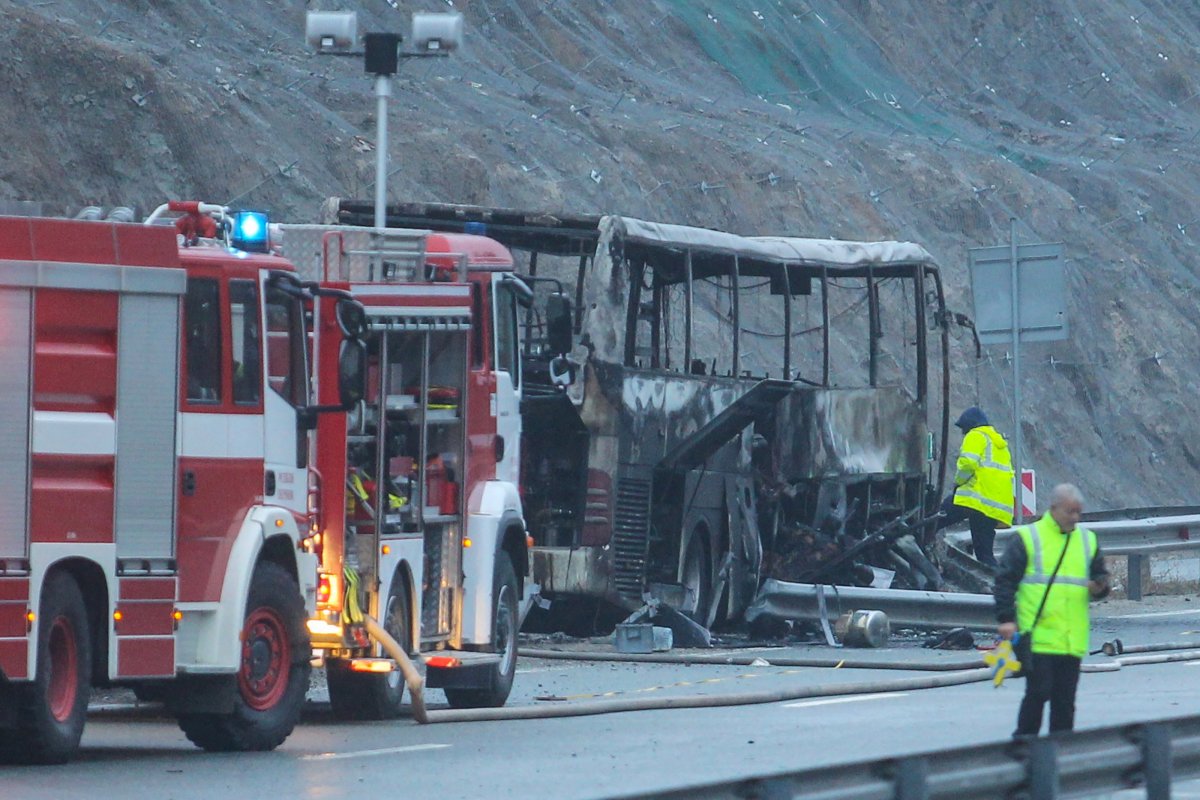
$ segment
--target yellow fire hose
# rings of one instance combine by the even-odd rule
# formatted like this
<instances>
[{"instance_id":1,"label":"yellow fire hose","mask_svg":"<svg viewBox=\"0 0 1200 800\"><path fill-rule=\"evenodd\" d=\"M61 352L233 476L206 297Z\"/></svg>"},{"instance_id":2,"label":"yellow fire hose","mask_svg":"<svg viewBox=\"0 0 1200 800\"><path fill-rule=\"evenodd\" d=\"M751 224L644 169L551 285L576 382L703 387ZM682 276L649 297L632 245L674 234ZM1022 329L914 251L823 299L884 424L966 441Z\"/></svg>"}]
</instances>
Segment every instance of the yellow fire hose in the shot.
<instances>
[{"instance_id":1,"label":"yellow fire hose","mask_svg":"<svg viewBox=\"0 0 1200 800\"><path fill-rule=\"evenodd\" d=\"M398 663L410 693L414 719L419 723L424 724L428 722L423 693L424 689L424 681L402 646L372 617L363 611L358 600L360 579L356 570L347 566L344 570L346 586L344 611L347 621L353 624L362 624L370 636L380 643L386 653Z\"/></svg>"},{"instance_id":2,"label":"yellow fire hose","mask_svg":"<svg viewBox=\"0 0 1200 800\"><path fill-rule=\"evenodd\" d=\"M363 622L368 633L380 643L387 654L396 661L400 668L410 692L414 719L423 725L429 722L423 695L424 687L423 679L401 645L370 615L363 614Z\"/></svg>"}]
</instances>

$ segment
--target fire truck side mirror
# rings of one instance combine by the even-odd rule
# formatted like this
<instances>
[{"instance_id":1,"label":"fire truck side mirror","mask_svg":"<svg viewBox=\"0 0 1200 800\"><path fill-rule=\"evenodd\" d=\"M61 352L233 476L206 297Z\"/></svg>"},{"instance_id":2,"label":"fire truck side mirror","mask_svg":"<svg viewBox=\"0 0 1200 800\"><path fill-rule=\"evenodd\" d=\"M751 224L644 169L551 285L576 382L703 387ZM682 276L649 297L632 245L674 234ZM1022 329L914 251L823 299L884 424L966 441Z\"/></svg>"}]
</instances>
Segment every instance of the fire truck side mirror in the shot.
<instances>
[{"instance_id":1,"label":"fire truck side mirror","mask_svg":"<svg viewBox=\"0 0 1200 800\"><path fill-rule=\"evenodd\" d=\"M367 351L363 341L356 339L347 339L342 345L339 357L338 383L340 404L343 410L350 410L360 402L365 395L365 385L367 369Z\"/></svg>"},{"instance_id":2,"label":"fire truck side mirror","mask_svg":"<svg viewBox=\"0 0 1200 800\"><path fill-rule=\"evenodd\" d=\"M356 339L360 338L366 330L366 316L364 307L356 300L342 298L337 301L335 308L335 314L338 325L343 335L349 338Z\"/></svg>"},{"instance_id":3,"label":"fire truck side mirror","mask_svg":"<svg viewBox=\"0 0 1200 800\"><path fill-rule=\"evenodd\" d=\"M571 351L572 345L572 332L573 324L571 303L565 295L560 293L548 295L546 308L547 336L551 351L556 354L563 355Z\"/></svg>"}]
</instances>

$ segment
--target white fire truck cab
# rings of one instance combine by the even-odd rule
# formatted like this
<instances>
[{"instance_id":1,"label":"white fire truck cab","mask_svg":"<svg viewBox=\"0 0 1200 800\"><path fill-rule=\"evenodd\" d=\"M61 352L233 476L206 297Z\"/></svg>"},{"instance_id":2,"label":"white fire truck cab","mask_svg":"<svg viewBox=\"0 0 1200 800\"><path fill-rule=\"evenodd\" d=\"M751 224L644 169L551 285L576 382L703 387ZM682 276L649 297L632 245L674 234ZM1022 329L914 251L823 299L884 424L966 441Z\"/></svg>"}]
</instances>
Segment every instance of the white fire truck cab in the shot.
<instances>
[{"instance_id":1,"label":"white fire truck cab","mask_svg":"<svg viewBox=\"0 0 1200 800\"><path fill-rule=\"evenodd\" d=\"M343 718L390 718L399 714L404 685L396 668L362 627L363 613L372 616L409 654L423 654L427 687L443 688L453 707L501 706L511 690L517 658L516 632L536 588L529 583L526 528L519 489L521 376L518 307L533 295L513 270L508 249L484 236L316 225L283 227L283 252L307 278L349 294L365 308L362 338L367 350L367 385L363 402L348 415L330 414L317 423L316 464L322 478L319 530L314 548L322 560L317 616L308 623L314 646L324 660L333 710ZM315 351L324 376L343 354L332 315L318 300ZM336 387L320 385L317 393L322 402L335 403Z\"/></svg>"},{"instance_id":2,"label":"white fire truck cab","mask_svg":"<svg viewBox=\"0 0 1200 800\"><path fill-rule=\"evenodd\" d=\"M306 621L317 609L317 557L303 548L311 530L310 429L319 409L311 408L306 309L314 300L283 257L262 250L253 215L232 226L221 208L197 203L173 203L169 209L183 214L171 225L35 218L0 218L0 499L0 759L46 764L66 760L77 750L92 686L127 686L165 702L190 740L208 750L266 750L281 744L296 724L308 685L311 653ZM329 380L352 391L353 380ZM358 399L346 393L337 406Z\"/></svg>"}]
</instances>

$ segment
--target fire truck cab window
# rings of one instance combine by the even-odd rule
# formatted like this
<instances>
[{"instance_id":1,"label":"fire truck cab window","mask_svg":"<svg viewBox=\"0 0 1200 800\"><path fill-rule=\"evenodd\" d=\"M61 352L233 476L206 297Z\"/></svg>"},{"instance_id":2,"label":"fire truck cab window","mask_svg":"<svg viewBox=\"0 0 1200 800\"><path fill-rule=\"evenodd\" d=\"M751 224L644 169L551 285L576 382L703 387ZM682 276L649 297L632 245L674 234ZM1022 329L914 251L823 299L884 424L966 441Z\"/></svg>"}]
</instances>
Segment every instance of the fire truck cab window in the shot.
<instances>
[{"instance_id":1,"label":"fire truck cab window","mask_svg":"<svg viewBox=\"0 0 1200 800\"><path fill-rule=\"evenodd\" d=\"M496 302L494 317L496 329L496 360L495 369L510 373L514 388L519 388L520 374L518 360L518 318L516 304L516 294L511 288L502 283L497 286L495 294Z\"/></svg>"},{"instance_id":2,"label":"fire truck cab window","mask_svg":"<svg viewBox=\"0 0 1200 800\"><path fill-rule=\"evenodd\" d=\"M484 306L482 286L478 283L471 283L472 305L471 346L472 352L471 364L473 369L481 369L484 365L484 338L483 334Z\"/></svg>"},{"instance_id":3,"label":"fire truck cab window","mask_svg":"<svg viewBox=\"0 0 1200 800\"><path fill-rule=\"evenodd\" d=\"M305 364L306 347L303 309L298 299L277 288L268 288L266 298L268 384L272 389L295 407L305 406L308 399Z\"/></svg>"},{"instance_id":4,"label":"fire truck cab window","mask_svg":"<svg viewBox=\"0 0 1200 800\"><path fill-rule=\"evenodd\" d=\"M230 282L229 288L232 358L231 372L234 402L240 404L256 404L260 401L261 343L256 283L248 280L235 280Z\"/></svg>"},{"instance_id":5,"label":"fire truck cab window","mask_svg":"<svg viewBox=\"0 0 1200 800\"><path fill-rule=\"evenodd\" d=\"M186 397L189 403L219 403L221 394L221 344L219 290L218 282L214 279L196 279L188 280L185 302L187 381Z\"/></svg>"}]
</instances>

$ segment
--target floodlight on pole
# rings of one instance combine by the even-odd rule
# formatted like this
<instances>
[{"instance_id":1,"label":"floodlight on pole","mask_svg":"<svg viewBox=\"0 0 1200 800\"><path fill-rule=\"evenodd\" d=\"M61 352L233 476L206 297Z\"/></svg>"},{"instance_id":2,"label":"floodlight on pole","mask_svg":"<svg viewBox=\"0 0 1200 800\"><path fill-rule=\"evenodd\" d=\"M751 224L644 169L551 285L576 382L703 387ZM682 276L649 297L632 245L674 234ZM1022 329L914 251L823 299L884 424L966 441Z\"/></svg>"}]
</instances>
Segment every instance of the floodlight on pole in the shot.
<instances>
[{"instance_id":1,"label":"floodlight on pole","mask_svg":"<svg viewBox=\"0 0 1200 800\"><path fill-rule=\"evenodd\" d=\"M411 40L417 53L451 52L457 49L461 44L463 36L463 15L457 12L447 13L435 13L419 12L413 14Z\"/></svg>"},{"instance_id":2,"label":"floodlight on pole","mask_svg":"<svg viewBox=\"0 0 1200 800\"><path fill-rule=\"evenodd\" d=\"M363 55L365 70L374 76L377 121L375 203L374 226L380 235L386 227L386 182L388 174L388 141L387 106L391 91L391 77L397 72L400 58L444 57L460 47L463 36L463 16L460 12L438 13L413 13L411 39L417 49L413 52L400 52L402 37L394 33L368 33L363 37L364 51L351 50L358 40L356 12L328 12L308 11L306 25L306 39L319 53L333 55Z\"/></svg>"},{"instance_id":3,"label":"floodlight on pole","mask_svg":"<svg viewBox=\"0 0 1200 800\"><path fill-rule=\"evenodd\" d=\"M357 26L357 14L353 12L315 12L309 11L306 18L306 40L309 45L324 53L344 52L349 53L358 42Z\"/></svg>"}]
</instances>

